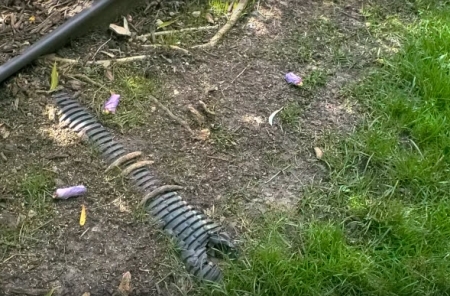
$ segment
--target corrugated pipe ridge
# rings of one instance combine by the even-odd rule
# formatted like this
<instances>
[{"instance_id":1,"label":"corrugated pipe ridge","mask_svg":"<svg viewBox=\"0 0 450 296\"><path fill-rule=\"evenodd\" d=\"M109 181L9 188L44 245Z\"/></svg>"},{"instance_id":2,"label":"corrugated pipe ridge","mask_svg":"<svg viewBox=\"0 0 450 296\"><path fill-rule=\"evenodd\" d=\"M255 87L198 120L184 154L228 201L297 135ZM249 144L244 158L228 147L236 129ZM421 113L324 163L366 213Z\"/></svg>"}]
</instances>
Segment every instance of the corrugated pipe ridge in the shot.
<instances>
[{"instance_id":1,"label":"corrugated pipe ridge","mask_svg":"<svg viewBox=\"0 0 450 296\"><path fill-rule=\"evenodd\" d=\"M142 204L148 212L158 221L158 225L174 239L181 252L181 258L190 273L202 280L217 281L221 280L222 273L219 267L209 259L209 256L218 257L212 254L229 253L234 253L235 247L230 238L220 227L205 215L183 201L176 191L182 187L171 185L161 185L161 183L147 166L152 162L146 161L138 161L136 157L141 156L141 152L127 152L123 145L113 139L113 135L92 115L67 93L63 92L53 93L53 98L59 110L59 122L62 127L67 127L86 139L98 149L104 159L111 166L118 167L122 170L122 174L129 178L134 188L144 194Z\"/></svg>"}]
</instances>

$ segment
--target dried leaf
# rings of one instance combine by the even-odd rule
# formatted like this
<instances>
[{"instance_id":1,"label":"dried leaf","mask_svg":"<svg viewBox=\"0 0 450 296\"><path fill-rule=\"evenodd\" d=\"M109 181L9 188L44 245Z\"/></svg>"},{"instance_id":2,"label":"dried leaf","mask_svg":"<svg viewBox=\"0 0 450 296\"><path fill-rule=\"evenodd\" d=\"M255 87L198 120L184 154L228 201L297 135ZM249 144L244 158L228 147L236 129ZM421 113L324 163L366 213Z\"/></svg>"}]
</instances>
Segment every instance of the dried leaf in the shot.
<instances>
[{"instance_id":1,"label":"dried leaf","mask_svg":"<svg viewBox=\"0 0 450 296\"><path fill-rule=\"evenodd\" d=\"M317 159L321 159L323 156L323 151L318 147L314 147L314 149L316 156Z\"/></svg>"},{"instance_id":2,"label":"dried leaf","mask_svg":"<svg viewBox=\"0 0 450 296\"><path fill-rule=\"evenodd\" d=\"M55 62L52 69L51 78L51 82L50 91L51 91L55 90L58 85L59 79L59 75L58 75L56 62Z\"/></svg>"},{"instance_id":3,"label":"dried leaf","mask_svg":"<svg viewBox=\"0 0 450 296\"><path fill-rule=\"evenodd\" d=\"M124 29L128 31L129 32L130 32L127 18L125 17L123 17L124 24L123 28L124 26Z\"/></svg>"},{"instance_id":4,"label":"dried leaf","mask_svg":"<svg viewBox=\"0 0 450 296\"><path fill-rule=\"evenodd\" d=\"M90 292L85 292L81 295L84 296L90 296Z\"/></svg>"},{"instance_id":5,"label":"dried leaf","mask_svg":"<svg viewBox=\"0 0 450 296\"><path fill-rule=\"evenodd\" d=\"M206 19L209 23L214 24L215 22L213 16L209 13L208 12L205 16Z\"/></svg>"},{"instance_id":6,"label":"dried leaf","mask_svg":"<svg viewBox=\"0 0 450 296\"><path fill-rule=\"evenodd\" d=\"M116 34L124 36L131 36L131 31L126 28L113 24L110 24L109 27L109 29L115 32Z\"/></svg>"},{"instance_id":7,"label":"dried leaf","mask_svg":"<svg viewBox=\"0 0 450 296\"><path fill-rule=\"evenodd\" d=\"M277 113L281 111L283 108L283 107L273 112L269 117L269 123L272 127L273 123L273 120Z\"/></svg>"},{"instance_id":8,"label":"dried leaf","mask_svg":"<svg viewBox=\"0 0 450 296\"><path fill-rule=\"evenodd\" d=\"M80 226L84 226L84 225L86 221L86 208L84 204L83 203L81 212L80 217L80 222L79 220Z\"/></svg>"},{"instance_id":9,"label":"dried leaf","mask_svg":"<svg viewBox=\"0 0 450 296\"><path fill-rule=\"evenodd\" d=\"M122 279L118 288L118 291L123 295L129 295L130 292L131 294L131 273L128 271L123 274Z\"/></svg>"},{"instance_id":10,"label":"dried leaf","mask_svg":"<svg viewBox=\"0 0 450 296\"><path fill-rule=\"evenodd\" d=\"M198 134L197 136L199 140L206 141L210 136L210 130L208 129L202 129Z\"/></svg>"},{"instance_id":11,"label":"dried leaf","mask_svg":"<svg viewBox=\"0 0 450 296\"><path fill-rule=\"evenodd\" d=\"M105 73L105 76L111 81L115 80L114 79L114 77L112 73L108 68Z\"/></svg>"}]
</instances>

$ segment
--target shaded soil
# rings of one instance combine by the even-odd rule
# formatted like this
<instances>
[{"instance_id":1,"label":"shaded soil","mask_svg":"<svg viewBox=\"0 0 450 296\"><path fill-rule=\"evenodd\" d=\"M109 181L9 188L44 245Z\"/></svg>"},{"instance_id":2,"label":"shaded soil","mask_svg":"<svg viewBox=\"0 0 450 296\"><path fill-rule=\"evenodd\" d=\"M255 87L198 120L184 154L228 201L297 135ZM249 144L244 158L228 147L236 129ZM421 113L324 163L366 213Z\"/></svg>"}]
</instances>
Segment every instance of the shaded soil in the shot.
<instances>
[{"instance_id":1,"label":"shaded soil","mask_svg":"<svg viewBox=\"0 0 450 296\"><path fill-rule=\"evenodd\" d=\"M76 40L57 53L63 58L80 58L84 61L108 58L107 53L122 57L148 53L148 59L108 68L59 63L60 84L81 94L78 99L92 110L129 150L141 150L154 162L154 168L164 182L181 184L187 188L182 194L187 201L223 224L237 238L245 220L276 207L293 207L300 203L304 189L313 182L325 178L326 167L314 156L314 148L323 133L331 130L349 132L356 121L357 109L343 100L339 90L349 82L355 81L363 68L373 61L375 45L367 40L359 2L340 4L317 1L267 1L258 2L216 48L210 51L190 49L190 55L167 49L143 49L140 42L115 36L103 29ZM52 116L49 96L36 94L37 90L48 90L51 62L40 61L6 83L0 91L0 122L9 135L0 140L1 164L0 180L2 227L5 245L0 261L0 272L5 291L10 287L49 288L59 286L58 295L81 295L84 291L96 295L109 295L114 292L124 272L131 271L135 295L175 295L170 283L180 285L165 242L135 205L143 198L130 190L127 182L104 173L106 166L92 150L68 131L59 128ZM26 194L20 190L23 179L36 167L49 173L55 186L84 184L90 189L87 198L53 202L50 190L37 204L24 202ZM0 63L19 53L25 41L33 43L38 35L27 35L30 30L52 14L41 7L10 1L1 7L0 18L12 12L22 13L24 20L41 12L35 23L27 22L8 32L8 22L0 33L4 38L14 38L12 50L9 42L0 43ZM156 18L170 19L169 14L177 11L174 6L151 7L145 16L140 8L131 13L132 22L139 35L151 31ZM150 91L176 115L187 120L193 130L209 129L210 135L204 142L196 140L144 95ZM108 91L84 80L73 78L77 74L82 74L106 88L122 93L122 102L115 117L101 115L101 104L109 96ZM156 41L176 44L184 48L206 41L213 35L214 31L181 35ZM208 24L205 18L186 17L199 8L194 5L181 6L180 21L169 29ZM215 116L205 115L204 122L197 122L187 109L189 105L197 107L200 99L215 112ZM304 78L304 88L290 87L284 80L284 74L292 70ZM88 219L84 228L77 225L82 202L88 207ZM269 114L283 107L272 127L268 122ZM67 7L67 11L75 11L87 1L80 1ZM189 285L182 285L182 289L189 290Z\"/></svg>"}]
</instances>

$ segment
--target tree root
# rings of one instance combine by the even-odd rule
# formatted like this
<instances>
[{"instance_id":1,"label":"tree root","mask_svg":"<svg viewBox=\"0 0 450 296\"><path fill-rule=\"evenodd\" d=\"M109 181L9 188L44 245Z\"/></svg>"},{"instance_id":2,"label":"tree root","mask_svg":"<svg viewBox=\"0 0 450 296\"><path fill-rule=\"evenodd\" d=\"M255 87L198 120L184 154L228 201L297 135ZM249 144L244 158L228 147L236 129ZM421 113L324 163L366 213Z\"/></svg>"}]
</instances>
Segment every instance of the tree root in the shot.
<instances>
[{"instance_id":1,"label":"tree root","mask_svg":"<svg viewBox=\"0 0 450 296\"><path fill-rule=\"evenodd\" d=\"M192 48L200 48L202 49L215 47L217 44L224 36L237 22L242 13L246 7L249 1L250 0L240 0L236 8L233 12L230 18L226 24L217 32L215 36L212 37L208 43L193 46Z\"/></svg>"},{"instance_id":2,"label":"tree root","mask_svg":"<svg viewBox=\"0 0 450 296\"><path fill-rule=\"evenodd\" d=\"M157 105L167 113L170 118L174 120L186 129L191 135L191 136L196 137L196 135L192 129L190 127L187 122L181 119L175 115L165 106L157 100L154 96L150 95L149 94L150 99L154 101Z\"/></svg>"}]
</instances>

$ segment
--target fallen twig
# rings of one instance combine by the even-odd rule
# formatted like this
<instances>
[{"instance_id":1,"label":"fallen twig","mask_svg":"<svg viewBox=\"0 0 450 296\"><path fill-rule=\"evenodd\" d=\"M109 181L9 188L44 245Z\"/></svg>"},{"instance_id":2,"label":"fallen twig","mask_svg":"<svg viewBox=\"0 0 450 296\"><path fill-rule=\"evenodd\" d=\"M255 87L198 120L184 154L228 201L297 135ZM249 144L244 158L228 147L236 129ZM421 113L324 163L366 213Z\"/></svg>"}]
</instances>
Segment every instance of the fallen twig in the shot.
<instances>
[{"instance_id":1,"label":"fallen twig","mask_svg":"<svg viewBox=\"0 0 450 296\"><path fill-rule=\"evenodd\" d=\"M140 61L153 57L150 55L142 55L138 56L134 56L116 59L106 60L89 61L85 64L90 65L100 65L106 68L110 66L113 63L126 63L136 61ZM53 61L71 64L78 64L80 60L76 59L70 59L57 57L53 55L49 55L51 56L46 56L45 58L51 61Z\"/></svg>"},{"instance_id":2,"label":"fallen twig","mask_svg":"<svg viewBox=\"0 0 450 296\"><path fill-rule=\"evenodd\" d=\"M136 39L140 41L146 41L148 37L160 36L186 32L198 31L202 31L216 29L219 27L216 25L214 26L206 26L200 27L186 28L178 30L170 30L166 31L154 32L137 36Z\"/></svg>"},{"instance_id":3,"label":"fallen twig","mask_svg":"<svg viewBox=\"0 0 450 296\"><path fill-rule=\"evenodd\" d=\"M34 296L43 296L48 294L49 290L47 289L37 289L29 288L31 289L26 288L12 287L7 287L6 290L8 293L13 294L23 295Z\"/></svg>"},{"instance_id":4,"label":"fallen twig","mask_svg":"<svg viewBox=\"0 0 450 296\"><path fill-rule=\"evenodd\" d=\"M183 48L173 45L168 45L167 48L168 46L171 49L177 50L184 53L184 54L189 55L190 53L189 51ZM164 45L158 44L153 44L147 45L149 44L143 44L145 45L141 45L141 47L146 48L156 48L167 47Z\"/></svg>"},{"instance_id":5,"label":"fallen twig","mask_svg":"<svg viewBox=\"0 0 450 296\"><path fill-rule=\"evenodd\" d=\"M195 133L194 132L190 127L187 122L181 119L175 115L165 106L158 101L154 96L150 95L149 94L150 99L154 101L158 106L166 112L169 116L171 118L177 122L187 130L192 136L196 137Z\"/></svg>"},{"instance_id":6,"label":"fallen twig","mask_svg":"<svg viewBox=\"0 0 450 296\"><path fill-rule=\"evenodd\" d=\"M76 79L83 80L89 83L105 90L109 90L106 87L99 83L84 75L80 74L75 74L72 76L68 76L69 78L74 79L74 78Z\"/></svg>"},{"instance_id":7,"label":"fallen twig","mask_svg":"<svg viewBox=\"0 0 450 296\"><path fill-rule=\"evenodd\" d=\"M210 115L213 115L214 117L215 113L215 112L210 110L204 102L200 100L199 103L199 104L202 108L204 112Z\"/></svg>"},{"instance_id":8,"label":"fallen twig","mask_svg":"<svg viewBox=\"0 0 450 296\"><path fill-rule=\"evenodd\" d=\"M233 80L229 83L232 84L245 72L249 65L247 65Z\"/></svg>"},{"instance_id":9,"label":"fallen twig","mask_svg":"<svg viewBox=\"0 0 450 296\"><path fill-rule=\"evenodd\" d=\"M189 104L187 107L187 108L193 116L198 125L202 126L205 121L205 119L203 115L196 109L191 105Z\"/></svg>"},{"instance_id":10,"label":"fallen twig","mask_svg":"<svg viewBox=\"0 0 450 296\"><path fill-rule=\"evenodd\" d=\"M191 48L211 48L215 46L223 37L237 22L242 13L247 5L249 1L250 0L240 0L236 8L233 12L230 18L226 24L217 32L215 36L213 36L209 42L204 44L194 46Z\"/></svg>"}]
</instances>

